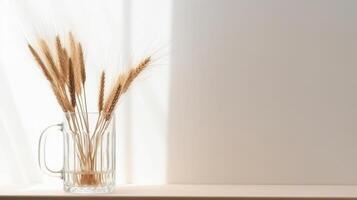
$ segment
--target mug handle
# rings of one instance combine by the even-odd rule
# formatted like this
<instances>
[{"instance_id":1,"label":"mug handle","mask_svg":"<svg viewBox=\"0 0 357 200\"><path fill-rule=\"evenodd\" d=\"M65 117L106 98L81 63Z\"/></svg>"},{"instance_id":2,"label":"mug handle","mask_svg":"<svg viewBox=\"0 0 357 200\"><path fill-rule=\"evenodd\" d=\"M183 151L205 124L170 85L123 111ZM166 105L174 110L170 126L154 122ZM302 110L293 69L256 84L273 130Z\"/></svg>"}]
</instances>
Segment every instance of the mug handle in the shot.
<instances>
[{"instance_id":1,"label":"mug handle","mask_svg":"<svg viewBox=\"0 0 357 200\"><path fill-rule=\"evenodd\" d=\"M56 124L49 126L46 129L45 128L41 134L39 141L38 148L38 161L40 169L46 173L47 175L55 177L63 178L63 167L61 170L57 170L59 171L49 169L46 162L46 150L45 152L46 141L48 134L50 130L55 128L60 132L63 134L63 124Z\"/></svg>"}]
</instances>

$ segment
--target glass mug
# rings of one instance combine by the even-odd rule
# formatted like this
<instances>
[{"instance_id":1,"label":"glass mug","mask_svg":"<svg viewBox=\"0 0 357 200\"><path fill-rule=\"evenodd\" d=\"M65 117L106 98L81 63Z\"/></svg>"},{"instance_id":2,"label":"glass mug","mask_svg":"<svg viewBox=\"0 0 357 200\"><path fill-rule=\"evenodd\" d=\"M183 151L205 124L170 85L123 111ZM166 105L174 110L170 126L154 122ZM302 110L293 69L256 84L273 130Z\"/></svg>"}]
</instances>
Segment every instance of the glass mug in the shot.
<instances>
[{"instance_id":1,"label":"glass mug","mask_svg":"<svg viewBox=\"0 0 357 200\"><path fill-rule=\"evenodd\" d=\"M111 192L115 184L115 154L116 150L115 143L115 124L114 113L110 119L104 120L103 113L88 113L85 117L81 117L80 113L66 113L63 123L50 126L45 129L40 136L38 152L38 160L40 168L48 175L63 178L64 190L68 192ZM52 129L56 129L63 134L63 142L64 152L62 169L57 171L48 168L45 160L46 154L45 148L46 144L46 138Z\"/></svg>"}]
</instances>

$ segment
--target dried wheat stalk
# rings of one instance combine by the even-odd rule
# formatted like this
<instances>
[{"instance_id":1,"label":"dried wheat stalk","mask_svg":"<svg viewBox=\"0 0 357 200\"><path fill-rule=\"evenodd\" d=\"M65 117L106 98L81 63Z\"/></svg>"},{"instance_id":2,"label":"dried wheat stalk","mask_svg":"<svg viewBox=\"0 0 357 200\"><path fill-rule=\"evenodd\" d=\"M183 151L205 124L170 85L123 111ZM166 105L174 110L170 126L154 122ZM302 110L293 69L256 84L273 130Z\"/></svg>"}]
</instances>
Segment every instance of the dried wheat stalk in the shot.
<instances>
[{"instance_id":1,"label":"dried wheat stalk","mask_svg":"<svg viewBox=\"0 0 357 200\"><path fill-rule=\"evenodd\" d=\"M103 109L104 94L105 86L105 73L103 70L100 77L100 85L98 99L98 110L100 113Z\"/></svg>"},{"instance_id":2,"label":"dried wheat stalk","mask_svg":"<svg viewBox=\"0 0 357 200\"><path fill-rule=\"evenodd\" d=\"M81 80L83 84L85 83L86 79L86 75L84 61L84 57L81 43L78 43L78 47L79 61L81 76Z\"/></svg>"},{"instance_id":3,"label":"dried wheat stalk","mask_svg":"<svg viewBox=\"0 0 357 200\"><path fill-rule=\"evenodd\" d=\"M132 83L135 78L148 66L149 66L151 59L151 57L146 57L135 67L131 69L126 72L119 75L114 86L115 87L112 87L111 91L105 103L104 109L109 117L114 109L119 99L121 94L124 94Z\"/></svg>"},{"instance_id":4,"label":"dried wheat stalk","mask_svg":"<svg viewBox=\"0 0 357 200\"><path fill-rule=\"evenodd\" d=\"M28 48L29 48L33 56L40 67L45 76L49 82L52 82L53 81L51 76L50 73L45 65L39 55L33 47L29 44L28 43Z\"/></svg>"},{"instance_id":5,"label":"dried wheat stalk","mask_svg":"<svg viewBox=\"0 0 357 200\"><path fill-rule=\"evenodd\" d=\"M60 39L59 36L56 36L56 49L58 60L58 62L60 74L62 74L64 80L63 81L68 84L68 69L69 69L68 65L69 59L65 50L63 47Z\"/></svg>"},{"instance_id":6,"label":"dried wheat stalk","mask_svg":"<svg viewBox=\"0 0 357 200\"><path fill-rule=\"evenodd\" d=\"M126 92L133 81L149 64L151 61L151 57L147 57L143 59L136 67L132 69L128 72L127 73L127 78L123 86L123 93L125 93Z\"/></svg>"},{"instance_id":7,"label":"dried wheat stalk","mask_svg":"<svg viewBox=\"0 0 357 200\"><path fill-rule=\"evenodd\" d=\"M69 90L71 102L72 107L75 107L76 106L76 102L75 85L74 72L71 59L69 59L69 84L68 88Z\"/></svg>"}]
</instances>

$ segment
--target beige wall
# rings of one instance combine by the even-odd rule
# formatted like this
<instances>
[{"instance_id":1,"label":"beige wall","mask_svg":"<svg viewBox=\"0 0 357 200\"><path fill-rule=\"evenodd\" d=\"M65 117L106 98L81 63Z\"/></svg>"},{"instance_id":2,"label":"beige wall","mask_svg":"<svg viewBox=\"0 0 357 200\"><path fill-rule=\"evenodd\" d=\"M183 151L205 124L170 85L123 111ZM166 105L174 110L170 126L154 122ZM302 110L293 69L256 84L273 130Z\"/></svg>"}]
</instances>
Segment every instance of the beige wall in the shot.
<instances>
[{"instance_id":1,"label":"beige wall","mask_svg":"<svg viewBox=\"0 0 357 200\"><path fill-rule=\"evenodd\" d=\"M172 183L229 183L252 184L357 184L357 13L357 1L300 1L272 0L260 1L178 0L173 2L172 46L171 91L170 98L167 164L167 180Z\"/></svg>"}]
</instances>

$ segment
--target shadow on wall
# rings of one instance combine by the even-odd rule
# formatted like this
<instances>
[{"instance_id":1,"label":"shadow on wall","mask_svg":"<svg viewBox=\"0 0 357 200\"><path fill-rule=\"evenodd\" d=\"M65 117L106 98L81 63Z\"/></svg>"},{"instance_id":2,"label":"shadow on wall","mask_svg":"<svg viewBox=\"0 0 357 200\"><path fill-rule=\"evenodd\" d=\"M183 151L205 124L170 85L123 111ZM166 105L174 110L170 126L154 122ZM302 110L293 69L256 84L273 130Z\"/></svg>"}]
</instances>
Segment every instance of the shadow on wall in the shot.
<instances>
[{"instance_id":1,"label":"shadow on wall","mask_svg":"<svg viewBox=\"0 0 357 200\"><path fill-rule=\"evenodd\" d=\"M357 184L357 176L351 176L357 167L356 123L357 111L357 78L357 61L354 56L357 51L357 41L355 37L357 30L357 1L285 1L281 0L255 1L182 0L173 2L172 48L175 53L172 57L167 155L167 183L284 184Z\"/></svg>"}]
</instances>

